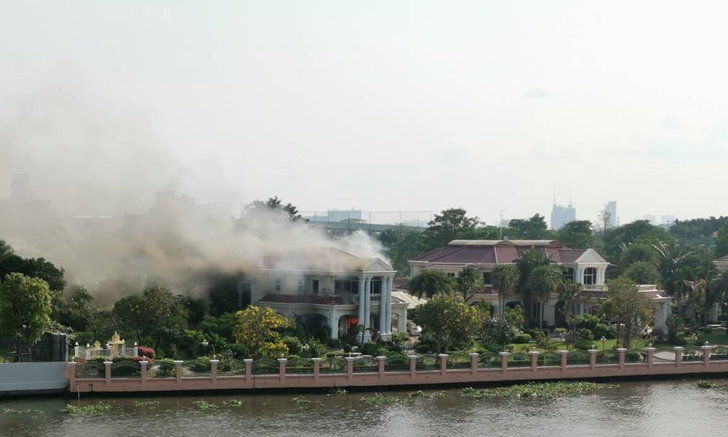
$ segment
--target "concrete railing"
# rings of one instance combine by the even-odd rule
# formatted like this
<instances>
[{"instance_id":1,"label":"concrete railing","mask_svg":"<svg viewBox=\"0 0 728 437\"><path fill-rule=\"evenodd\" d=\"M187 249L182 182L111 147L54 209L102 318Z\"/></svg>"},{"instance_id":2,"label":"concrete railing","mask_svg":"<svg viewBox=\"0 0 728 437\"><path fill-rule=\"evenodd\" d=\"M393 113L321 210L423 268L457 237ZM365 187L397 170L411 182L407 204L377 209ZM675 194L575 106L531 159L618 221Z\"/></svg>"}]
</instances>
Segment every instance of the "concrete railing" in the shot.
<instances>
[{"instance_id":1,"label":"concrete railing","mask_svg":"<svg viewBox=\"0 0 728 437\"><path fill-rule=\"evenodd\" d=\"M371 357L371 365L358 368L356 363L360 358L346 357L341 370L333 372L322 369L322 358L312 358L310 373L292 373L288 371L288 359L279 358L277 370L262 374L254 373L255 361L251 359L244 360L244 369L237 375L220 374L218 370L219 360L210 360L210 375L183 376L183 361L175 361L175 373L168 377L149 377L149 362L140 362L140 376L111 378L111 362L105 363L104 377L88 378L76 378L76 362L68 363L67 376L71 392L134 392L274 388L310 388L372 386L394 386L538 380L573 379L728 372L728 360L711 360L711 346L705 344L702 348L702 359L683 360L683 347L673 347L674 360L655 362L655 348L649 347L639 353L639 362L628 362L627 350L620 348L613 352L600 352L595 349L588 350L588 360L583 359L578 363L569 363L569 351L549 352L550 365L539 365L539 360L547 358L538 351L530 351L525 359L511 363L515 355L503 351L485 366L479 361L481 356L475 352L465 356L456 368L449 368L447 353L429 357L431 361L427 366L421 358L415 355L407 356L407 364L398 366L397 370L387 370L387 356ZM632 360L636 356L632 352L629 356ZM605 358L613 361L604 363ZM422 364L418 368L418 358Z\"/></svg>"}]
</instances>

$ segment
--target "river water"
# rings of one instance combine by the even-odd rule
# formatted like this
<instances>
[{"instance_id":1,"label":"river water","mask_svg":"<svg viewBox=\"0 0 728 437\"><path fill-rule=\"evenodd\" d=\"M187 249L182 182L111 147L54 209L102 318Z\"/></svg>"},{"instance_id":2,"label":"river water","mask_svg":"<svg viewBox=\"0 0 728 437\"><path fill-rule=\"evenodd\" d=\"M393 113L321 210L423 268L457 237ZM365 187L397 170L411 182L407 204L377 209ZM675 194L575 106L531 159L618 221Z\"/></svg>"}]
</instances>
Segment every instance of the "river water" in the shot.
<instances>
[{"instance_id":1,"label":"river water","mask_svg":"<svg viewBox=\"0 0 728 437\"><path fill-rule=\"evenodd\" d=\"M400 397L400 401L391 405L370 405L361 401L362 397L373 396L371 392L356 392L340 395L312 394L200 395L141 397L82 398L79 403L76 399L54 398L20 399L0 401L0 436L96 436L176 436L333 436L525 436L715 436L728 434L728 379L714 379L717 388L699 389L695 379L638 382L618 382L616 387L599 390L592 394L563 397L555 400L537 399L475 399L461 396L460 389L450 389L434 398L409 398L409 392L382 392L387 396ZM108 411L90 415L70 415L61 411L69 401L76 406L103 402L111 406ZM224 401L241 400L242 406L224 405ZM218 407L205 409L201 399Z\"/></svg>"}]
</instances>

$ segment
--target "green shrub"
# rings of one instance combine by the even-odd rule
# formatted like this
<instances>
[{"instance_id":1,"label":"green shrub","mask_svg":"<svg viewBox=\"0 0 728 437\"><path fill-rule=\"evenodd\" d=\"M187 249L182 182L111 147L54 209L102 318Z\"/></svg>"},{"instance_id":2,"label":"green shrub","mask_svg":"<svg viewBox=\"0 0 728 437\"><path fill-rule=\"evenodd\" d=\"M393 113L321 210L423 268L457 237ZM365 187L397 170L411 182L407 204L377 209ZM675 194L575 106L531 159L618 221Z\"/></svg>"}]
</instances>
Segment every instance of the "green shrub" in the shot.
<instances>
[{"instance_id":1,"label":"green shrub","mask_svg":"<svg viewBox=\"0 0 728 437\"><path fill-rule=\"evenodd\" d=\"M311 339L302 347L301 356L307 358L317 358L325 356L329 349L324 343L315 339Z\"/></svg>"},{"instance_id":2,"label":"green shrub","mask_svg":"<svg viewBox=\"0 0 728 437\"><path fill-rule=\"evenodd\" d=\"M572 346L577 349L586 350L592 346L594 338L592 333L589 329L583 328L584 329L575 330L571 331L566 334L566 343Z\"/></svg>"},{"instance_id":3,"label":"green shrub","mask_svg":"<svg viewBox=\"0 0 728 437\"><path fill-rule=\"evenodd\" d=\"M193 360L190 364L190 368L195 372L202 373L211 371L210 357L199 357Z\"/></svg>"},{"instance_id":4,"label":"green shrub","mask_svg":"<svg viewBox=\"0 0 728 437\"><path fill-rule=\"evenodd\" d=\"M531 335L530 335L526 333L523 333L514 338L514 343L529 343L532 339Z\"/></svg>"},{"instance_id":5,"label":"green shrub","mask_svg":"<svg viewBox=\"0 0 728 437\"><path fill-rule=\"evenodd\" d=\"M297 355L301 353L303 345L299 338L290 336L285 336L282 340L284 344L288 347L288 352L291 354Z\"/></svg>"},{"instance_id":6,"label":"green shrub","mask_svg":"<svg viewBox=\"0 0 728 437\"><path fill-rule=\"evenodd\" d=\"M536 338L536 345L538 348L545 349L549 349L551 345L551 341L549 337L545 334L542 332L538 332Z\"/></svg>"},{"instance_id":7,"label":"green shrub","mask_svg":"<svg viewBox=\"0 0 728 437\"><path fill-rule=\"evenodd\" d=\"M175 375L175 371L176 365L173 359L161 359L156 362L159 366L157 370L157 376L162 376L166 377Z\"/></svg>"},{"instance_id":8,"label":"green shrub","mask_svg":"<svg viewBox=\"0 0 728 437\"><path fill-rule=\"evenodd\" d=\"M360 350L363 355L370 355L374 356L385 355L387 351L387 349L376 343L371 342L367 342L361 346Z\"/></svg>"},{"instance_id":9,"label":"green shrub","mask_svg":"<svg viewBox=\"0 0 728 437\"><path fill-rule=\"evenodd\" d=\"M592 331L593 337L596 339L606 338L607 339L612 339L616 337L616 331L612 328L605 324L599 323Z\"/></svg>"}]
</instances>

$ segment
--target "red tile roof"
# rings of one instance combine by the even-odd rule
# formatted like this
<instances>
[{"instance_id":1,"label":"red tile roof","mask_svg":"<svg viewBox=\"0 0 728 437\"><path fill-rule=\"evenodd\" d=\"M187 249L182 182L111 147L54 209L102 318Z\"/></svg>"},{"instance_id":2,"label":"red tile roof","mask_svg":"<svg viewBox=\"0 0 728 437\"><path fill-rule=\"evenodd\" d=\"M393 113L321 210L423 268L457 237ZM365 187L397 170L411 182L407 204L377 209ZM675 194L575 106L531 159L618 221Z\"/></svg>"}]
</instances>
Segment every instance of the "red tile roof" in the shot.
<instances>
[{"instance_id":1,"label":"red tile roof","mask_svg":"<svg viewBox=\"0 0 728 437\"><path fill-rule=\"evenodd\" d=\"M474 244L464 244L460 241L453 241L450 245L432 250L416 257L413 261L422 261L438 263L463 264L511 264L518 260L522 254L533 247L537 250L545 252L554 263L574 263L587 249L574 249L566 248L555 242L545 242L537 246L528 246L519 244L518 240L514 241L488 242L482 245Z\"/></svg>"}]
</instances>

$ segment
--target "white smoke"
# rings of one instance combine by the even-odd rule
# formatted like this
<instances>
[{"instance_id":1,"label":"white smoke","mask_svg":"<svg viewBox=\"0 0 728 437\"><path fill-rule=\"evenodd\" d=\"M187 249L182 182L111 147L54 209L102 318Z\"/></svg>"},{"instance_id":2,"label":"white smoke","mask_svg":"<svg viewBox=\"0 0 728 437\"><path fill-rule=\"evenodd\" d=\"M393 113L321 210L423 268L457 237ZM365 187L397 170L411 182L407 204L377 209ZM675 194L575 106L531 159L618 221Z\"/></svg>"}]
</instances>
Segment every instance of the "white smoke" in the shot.
<instances>
[{"instance_id":1,"label":"white smoke","mask_svg":"<svg viewBox=\"0 0 728 437\"><path fill-rule=\"evenodd\" d=\"M234 189L219 182L218 169L211 167L204 172L191 172L176 159L172 148L165 145L154 135L153 122L135 110L124 111L119 103L85 95L81 89L50 87L18 99L11 110L0 119L0 187L15 174L29 174L29 190L25 194L0 189L0 207L0 238L9 242L23 256L42 256L65 269L69 283L85 285L94 292L110 299L139 290L151 281L164 284L182 293L198 293L206 288L209 272L230 273L255 269L264 257L284 258L287 254L302 253L330 264L321 248L335 247L363 258L384 257L381 245L361 231L335 240L319 229L299 221L291 221L285 212L279 210L249 211L241 221L232 217L244 202L243 197ZM195 186L197 192L224 193L226 197L205 203L208 199L194 199L176 194Z\"/></svg>"}]
</instances>

